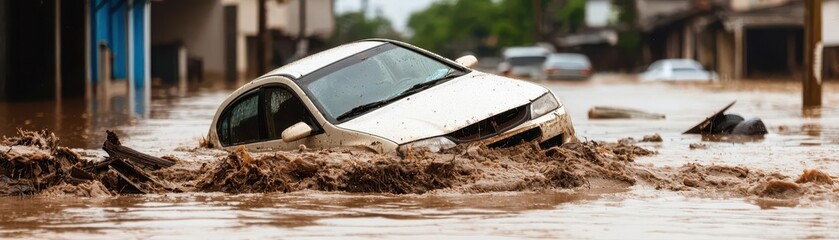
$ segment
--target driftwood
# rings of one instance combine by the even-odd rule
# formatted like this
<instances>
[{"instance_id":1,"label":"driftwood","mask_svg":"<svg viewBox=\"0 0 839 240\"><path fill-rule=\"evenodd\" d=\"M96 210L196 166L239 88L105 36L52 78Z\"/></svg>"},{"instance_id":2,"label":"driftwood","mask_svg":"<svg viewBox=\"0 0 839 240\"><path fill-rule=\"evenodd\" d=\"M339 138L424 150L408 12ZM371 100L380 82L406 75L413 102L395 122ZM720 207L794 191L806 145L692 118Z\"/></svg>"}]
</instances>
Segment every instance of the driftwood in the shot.
<instances>
[{"instance_id":1,"label":"driftwood","mask_svg":"<svg viewBox=\"0 0 839 240\"><path fill-rule=\"evenodd\" d=\"M103 150L107 152L109 156L105 160L98 162L89 164L80 170L74 169L74 172L79 179L98 178L106 188L119 193L134 193L138 194L168 192L180 192L180 190L168 186L155 178L145 171L156 170L174 165L176 161L152 156L121 145L118 136L112 131L107 131L107 138L103 145Z\"/></svg>"},{"instance_id":2,"label":"driftwood","mask_svg":"<svg viewBox=\"0 0 839 240\"><path fill-rule=\"evenodd\" d=\"M634 109L612 107L596 106L590 109L588 113L589 119L665 119L665 115L662 114L650 113Z\"/></svg>"},{"instance_id":3,"label":"driftwood","mask_svg":"<svg viewBox=\"0 0 839 240\"><path fill-rule=\"evenodd\" d=\"M107 139L103 144L103 150L107 152L110 158L104 162L114 161L112 159L123 159L135 166L143 169L152 170L156 170L162 168L169 167L175 164L176 162L172 160L160 158L139 152L135 150L121 145L118 136L112 131L107 131ZM106 167L109 163L104 163Z\"/></svg>"},{"instance_id":4,"label":"driftwood","mask_svg":"<svg viewBox=\"0 0 839 240\"><path fill-rule=\"evenodd\" d=\"M181 192L179 189L168 186L147 173L128 162L121 159L110 159L107 172L102 175L101 182L109 189L122 194L129 193L142 194L151 193L174 192Z\"/></svg>"}]
</instances>

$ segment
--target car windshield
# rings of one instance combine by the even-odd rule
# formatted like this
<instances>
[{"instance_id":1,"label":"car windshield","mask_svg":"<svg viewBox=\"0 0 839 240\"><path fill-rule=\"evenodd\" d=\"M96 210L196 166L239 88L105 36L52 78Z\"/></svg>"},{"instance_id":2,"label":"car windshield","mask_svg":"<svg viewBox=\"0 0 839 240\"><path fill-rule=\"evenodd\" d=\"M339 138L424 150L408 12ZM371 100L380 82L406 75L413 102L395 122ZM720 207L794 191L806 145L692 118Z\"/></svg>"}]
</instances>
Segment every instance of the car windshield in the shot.
<instances>
[{"instance_id":1,"label":"car windshield","mask_svg":"<svg viewBox=\"0 0 839 240\"><path fill-rule=\"evenodd\" d=\"M682 73L697 72L701 70L694 68L678 67L680 68L673 68L672 71L677 73L681 72Z\"/></svg>"},{"instance_id":2,"label":"car windshield","mask_svg":"<svg viewBox=\"0 0 839 240\"><path fill-rule=\"evenodd\" d=\"M315 72L302 80L300 85L311 95L310 97L320 109L326 118L333 122L342 121L351 116L357 115L382 106L386 103L406 96L437 84L443 80L462 74L463 72L439 61L408 49L391 44L384 44L335 63Z\"/></svg>"},{"instance_id":3,"label":"car windshield","mask_svg":"<svg viewBox=\"0 0 839 240\"><path fill-rule=\"evenodd\" d=\"M534 66L543 64L546 59L546 57L542 56L525 56L521 57L511 57L508 59L509 63L513 66Z\"/></svg>"}]
</instances>

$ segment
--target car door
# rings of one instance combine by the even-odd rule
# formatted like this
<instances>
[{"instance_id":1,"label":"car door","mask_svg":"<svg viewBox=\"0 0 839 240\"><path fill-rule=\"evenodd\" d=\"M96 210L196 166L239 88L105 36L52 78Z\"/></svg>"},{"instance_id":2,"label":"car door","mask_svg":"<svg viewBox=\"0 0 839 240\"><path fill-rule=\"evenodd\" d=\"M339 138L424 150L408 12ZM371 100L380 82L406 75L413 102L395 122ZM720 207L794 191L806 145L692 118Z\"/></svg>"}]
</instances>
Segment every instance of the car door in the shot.
<instances>
[{"instance_id":1,"label":"car door","mask_svg":"<svg viewBox=\"0 0 839 240\"><path fill-rule=\"evenodd\" d=\"M312 128L311 138L323 132L322 128L312 116L310 112L295 93L285 86L280 84L271 84L254 89L235 100L225 111L217 124L217 129L219 140L225 147L243 145L249 149L262 150L285 150L298 148L297 146L282 141L282 132L289 127L299 122L304 122Z\"/></svg>"}]
</instances>

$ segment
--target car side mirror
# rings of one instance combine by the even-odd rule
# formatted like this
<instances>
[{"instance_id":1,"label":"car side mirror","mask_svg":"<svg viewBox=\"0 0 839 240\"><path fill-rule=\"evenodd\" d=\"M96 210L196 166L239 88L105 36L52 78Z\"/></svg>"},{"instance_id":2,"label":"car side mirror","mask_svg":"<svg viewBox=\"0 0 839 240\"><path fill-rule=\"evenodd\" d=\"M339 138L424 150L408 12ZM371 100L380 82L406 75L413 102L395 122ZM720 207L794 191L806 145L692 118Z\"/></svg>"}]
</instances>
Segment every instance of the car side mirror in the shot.
<instances>
[{"instance_id":1,"label":"car side mirror","mask_svg":"<svg viewBox=\"0 0 839 240\"><path fill-rule=\"evenodd\" d=\"M463 66L468 68L472 68L477 65L478 61L476 57L472 55L465 55L467 56L463 56L455 60L457 63Z\"/></svg>"},{"instance_id":2,"label":"car side mirror","mask_svg":"<svg viewBox=\"0 0 839 240\"><path fill-rule=\"evenodd\" d=\"M281 134L282 140L287 143L299 140L304 138L310 136L312 129L309 125L303 122L299 122L285 129Z\"/></svg>"}]
</instances>

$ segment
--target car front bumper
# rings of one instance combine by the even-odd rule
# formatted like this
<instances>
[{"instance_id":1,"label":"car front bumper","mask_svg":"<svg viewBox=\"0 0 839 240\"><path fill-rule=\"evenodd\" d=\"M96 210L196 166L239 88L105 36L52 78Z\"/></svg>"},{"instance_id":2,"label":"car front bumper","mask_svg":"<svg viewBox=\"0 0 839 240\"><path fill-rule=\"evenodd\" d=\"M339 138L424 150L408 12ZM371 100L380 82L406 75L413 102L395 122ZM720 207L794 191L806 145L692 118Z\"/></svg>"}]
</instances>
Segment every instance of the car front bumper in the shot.
<instances>
[{"instance_id":1,"label":"car front bumper","mask_svg":"<svg viewBox=\"0 0 839 240\"><path fill-rule=\"evenodd\" d=\"M505 147L515 145L523 142L538 141L542 147L548 147L565 143L578 141L575 132L571 119L563 105L555 110L535 119L529 120L512 129L495 136L478 141L490 147Z\"/></svg>"}]
</instances>

